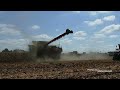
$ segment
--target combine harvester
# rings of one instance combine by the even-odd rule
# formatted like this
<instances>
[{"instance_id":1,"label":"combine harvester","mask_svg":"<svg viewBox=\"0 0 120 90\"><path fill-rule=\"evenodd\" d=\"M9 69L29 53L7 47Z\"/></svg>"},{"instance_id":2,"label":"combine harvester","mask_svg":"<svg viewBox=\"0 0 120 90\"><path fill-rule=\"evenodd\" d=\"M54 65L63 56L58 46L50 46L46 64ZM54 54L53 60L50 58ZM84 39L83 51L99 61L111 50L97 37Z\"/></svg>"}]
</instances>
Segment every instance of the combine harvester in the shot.
<instances>
[{"instance_id":1,"label":"combine harvester","mask_svg":"<svg viewBox=\"0 0 120 90\"><path fill-rule=\"evenodd\" d=\"M47 58L56 59L54 60L59 59L60 59L61 54L62 52L62 48L58 47L54 45L48 45L55 41L65 36L66 35L71 34L69 33L73 33L73 31L68 29L66 29L66 32L62 34L48 42L46 41L32 41L32 45L29 45L29 49L30 53L33 58L38 58L36 59L40 58L44 59Z\"/></svg>"},{"instance_id":2,"label":"combine harvester","mask_svg":"<svg viewBox=\"0 0 120 90\"><path fill-rule=\"evenodd\" d=\"M118 48L116 49L116 51L108 52L109 53L109 56L113 56L113 60L115 60L115 61L120 61L120 44L118 44ZM117 46L116 47L117 47Z\"/></svg>"},{"instance_id":3,"label":"combine harvester","mask_svg":"<svg viewBox=\"0 0 120 90\"><path fill-rule=\"evenodd\" d=\"M117 51L114 52L113 59L114 60L120 61L120 44L118 44L119 48L115 50Z\"/></svg>"}]
</instances>

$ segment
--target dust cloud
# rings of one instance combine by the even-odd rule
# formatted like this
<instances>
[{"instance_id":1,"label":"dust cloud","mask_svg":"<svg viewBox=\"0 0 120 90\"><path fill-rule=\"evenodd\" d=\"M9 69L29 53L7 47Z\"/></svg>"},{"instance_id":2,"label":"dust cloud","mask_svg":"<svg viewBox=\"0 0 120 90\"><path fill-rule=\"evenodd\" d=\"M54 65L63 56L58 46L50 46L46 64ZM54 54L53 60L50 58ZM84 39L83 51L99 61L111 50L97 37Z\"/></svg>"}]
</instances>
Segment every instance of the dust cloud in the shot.
<instances>
[{"instance_id":1,"label":"dust cloud","mask_svg":"<svg viewBox=\"0 0 120 90\"><path fill-rule=\"evenodd\" d=\"M66 60L68 61L77 60L112 60L112 56L111 58L108 54L101 54L93 53L95 54L91 53L87 53L89 54L82 54L78 56L76 55L72 55L68 54L64 55L61 55L61 59L59 60L63 61L67 61Z\"/></svg>"},{"instance_id":2,"label":"dust cloud","mask_svg":"<svg viewBox=\"0 0 120 90\"><path fill-rule=\"evenodd\" d=\"M44 62L48 61L46 62L51 61L69 61L82 60L80 61L85 60L112 60L112 57L107 54L95 54L90 53L86 54L82 54L78 56L78 55L62 54L60 59L52 59L48 57L36 59L35 61L38 62Z\"/></svg>"}]
</instances>

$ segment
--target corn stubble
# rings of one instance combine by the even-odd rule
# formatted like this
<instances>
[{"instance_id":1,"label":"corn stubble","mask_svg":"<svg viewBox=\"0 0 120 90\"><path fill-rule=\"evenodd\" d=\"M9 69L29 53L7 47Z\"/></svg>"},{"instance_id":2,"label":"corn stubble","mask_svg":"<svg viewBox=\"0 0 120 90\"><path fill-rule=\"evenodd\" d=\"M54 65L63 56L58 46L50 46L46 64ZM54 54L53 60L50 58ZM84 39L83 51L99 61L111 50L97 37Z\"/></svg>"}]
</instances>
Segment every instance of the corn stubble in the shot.
<instances>
[{"instance_id":1,"label":"corn stubble","mask_svg":"<svg viewBox=\"0 0 120 90\"><path fill-rule=\"evenodd\" d=\"M32 60L32 58L28 52L21 53L13 52L1 52L0 55L0 62L15 62L28 61Z\"/></svg>"},{"instance_id":2,"label":"corn stubble","mask_svg":"<svg viewBox=\"0 0 120 90\"><path fill-rule=\"evenodd\" d=\"M7 63L1 62L0 65L0 78L3 79L114 79L120 79L120 72L119 74L120 66L120 62L108 60L96 60L98 61L92 60L85 61L80 60L82 61L55 61L57 62L51 61L39 62L21 62ZM111 73L107 73L103 72L101 73L89 71L86 70L91 68L95 68L100 69L112 70L113 72Z\"/></svg>"},{"instance_id":3,"label":"corn stubble","mask_svg":"<svg viewBox=\"0 0 120 90\"><path fill-rule=\"evenodd\" d=\"M62 57L62 60L56 61L51 60L48 58L45 60L38 59L34 59L28 54L30 53L14 53L16 52L11 53L7 52L8 53L0 53L0 79L120 79L120 62L118 61L113 61L109 58L108 60L105 56L103 59L103 56L101 61L101 58L99 58L97 61L97 56L94 60L94 58L89 58L92 60L88 60L88 55L86 59L86 56L80 58L80 61L77 57L76 61L74 57L70 59L74 59L72 60L68 60L68 58L64 57ZM114 72L101 72L89 71L86 69L94 69L111 70ZM100 57L102 56L98 56ZM85 58L86 60L84 60Z\"/></svg>"}]
</instances>

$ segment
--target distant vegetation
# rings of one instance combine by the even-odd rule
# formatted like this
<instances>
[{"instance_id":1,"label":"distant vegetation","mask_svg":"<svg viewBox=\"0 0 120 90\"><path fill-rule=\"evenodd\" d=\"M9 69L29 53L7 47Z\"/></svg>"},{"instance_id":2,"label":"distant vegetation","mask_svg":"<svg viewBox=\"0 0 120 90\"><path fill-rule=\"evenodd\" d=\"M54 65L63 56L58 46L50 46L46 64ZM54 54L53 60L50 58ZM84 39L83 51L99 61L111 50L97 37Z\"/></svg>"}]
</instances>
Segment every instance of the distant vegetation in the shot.
<instances>
[{"instance_id":1,"label":"distant vegetation","mask_svg":"<svg viewBox=\"0 0 120 90\"><path fill-rule=\"evenodd\" d=\"M6 48L4 50L3 49L1 53L0 51L0 62L16 62L27 61L31 61L32 59L32 58L29 53L29 52L22 50L18 49L12 50L10 50Z\"/></svg>"},{"instance_id":2,"label":"distant vegetation","mask_svg":"<svg viewBox=\"0 0 120 90\"><path fill-rule=\"evenodd\" d=\"M2 50L2 52L25 52L25 51L20 49L10 50L8 48L4 48L6 49Z\"/></svg>"}]
</instances>

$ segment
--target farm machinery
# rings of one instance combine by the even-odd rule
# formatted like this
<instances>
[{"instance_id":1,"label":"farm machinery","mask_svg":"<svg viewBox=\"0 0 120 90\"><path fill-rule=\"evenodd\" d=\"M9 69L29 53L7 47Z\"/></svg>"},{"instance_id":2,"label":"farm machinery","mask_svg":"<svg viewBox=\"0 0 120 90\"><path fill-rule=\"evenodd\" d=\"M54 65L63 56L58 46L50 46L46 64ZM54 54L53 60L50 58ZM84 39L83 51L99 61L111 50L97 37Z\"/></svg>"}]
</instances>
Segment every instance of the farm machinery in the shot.
<instances>
[{"instance_id":1,"label":"farm machinery","mask_svg":"<svg viewBox=\"0 0 120 90\"><path fill-rule=\"evenodd\" d=\"M113 60L117 61L115 60L120 61L120 44L118 44L118 48L114 51L108 52L109 56L113 56ZM116 47L117 47L117 46L116 45Z\"/></svg>"},{"instance_id":2,"label":"farm machinery","mask_svg":"<svg viewBox=\"0 0 120 90\"><path fill-rule=\"evenodd\" d=\"M120 61L120 48L120 44L118 44L119 47L117 48L113 55L113 60L117 60Z\"/></svg>"},{"instance_id":3,"label":"farm machinery","mask_svg":"<svg viewBox=\"0 0 120 90\"><path fill-rule=\"evenodd\" d=\"M46 58L56 59L60 59L61 54L62 52L62 48L60 47L55 46L57 45L48 45L55 41L65 36L66 35L71 34L69 33L73 33L73 31L68 29L66 29L66 32L65 32L57 37L56 37L53 39L49 41L32 41L32 45L29 45L29 52L31 53L32 57L45 59Z\"/></svg>"}]
</instances>

